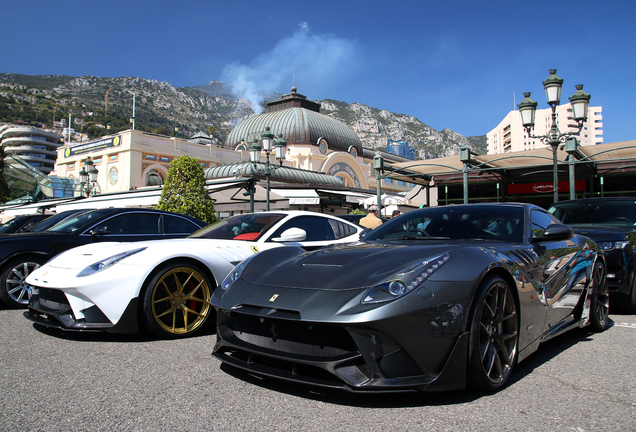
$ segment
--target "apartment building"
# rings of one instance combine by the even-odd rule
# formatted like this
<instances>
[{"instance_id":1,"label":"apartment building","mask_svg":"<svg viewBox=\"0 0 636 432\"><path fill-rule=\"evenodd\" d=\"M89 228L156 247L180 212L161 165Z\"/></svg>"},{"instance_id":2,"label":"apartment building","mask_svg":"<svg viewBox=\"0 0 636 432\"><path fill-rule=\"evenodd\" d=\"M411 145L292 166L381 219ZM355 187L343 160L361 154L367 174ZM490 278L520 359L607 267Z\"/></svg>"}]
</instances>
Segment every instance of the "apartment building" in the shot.
<instances>
[{"instance_id":1,"label":"apartment building","mask_svg":"<svg viewBox=\"0 0 636 432\"><path fill-rule=\"evenodd\" d=\"M519 110L513 110L507 114L497 127L487 133L488 154L496 154L531 150L546 147L540 139L529 137L522 125L521 116ZM578 136L579 144L583 146L594 145L603 143L602 106L589 106L588 111L588 118ZM574 120L572 106L568 103L556 107L557 125L561 133L574 132L578 130L577 122ZM536 110L535 125L532 135L547 135L552 125L552 108Z\"/></svg>"}]
</instances>

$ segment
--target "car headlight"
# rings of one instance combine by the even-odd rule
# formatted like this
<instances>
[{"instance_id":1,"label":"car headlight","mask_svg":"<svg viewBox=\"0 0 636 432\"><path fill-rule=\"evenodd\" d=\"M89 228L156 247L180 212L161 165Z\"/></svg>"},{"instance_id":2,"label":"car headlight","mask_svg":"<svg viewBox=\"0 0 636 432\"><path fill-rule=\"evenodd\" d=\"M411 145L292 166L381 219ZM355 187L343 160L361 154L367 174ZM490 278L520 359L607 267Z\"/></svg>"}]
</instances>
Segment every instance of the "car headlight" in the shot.
<instances>
[{"instance_id":1,"label":"car headlight","mask_svg":"<svg viewBox=\"0 0 636 432\"><path fill-rule=\"evenodd\" d=\"M601 242L599 243L599 247L604 251L609 251L617 249L624 249L629 245L629 241L619 241L613 242L610 241L606 242Z\"/></svg>"},{"instance_id":2,"label":"car headlight","mask_svg":"<svg viewBox=\"0 0 636 432\"><path fill-rule=\"evenodd\" d=\"M378 284L369 288L362 300L362 303L375 303L393 300L409 293L419 286L446 262L450 259L449 253L446 253L412 264Z\"/></svg>"},{"instance_id":3,"label":"car headlight","mask_svg":"<svg viewBox=\"0 0 636 432\"><path fill-rule=\"evenodd\" d=\"M244 260L234 267L234 269L228 274L224 280L219 286L218 288L222 290L222 294L237 280L240 278L245 269L249 263L256 255L252 255Z\"/></svg>"},{"instance_id":4,"label":"car headlight","mask_svg":"<svg viewBox=\"0 0 636 432\"><path fill-rule=\"evenodd\" d=\"M76 277L82 277L89 276L102 271L112 266L122 260L130 256L142 251L146 249L146 247L142 247L117 254L105 259L99 261L90 265L78 273Z\"/></svg>"}]
</instances>

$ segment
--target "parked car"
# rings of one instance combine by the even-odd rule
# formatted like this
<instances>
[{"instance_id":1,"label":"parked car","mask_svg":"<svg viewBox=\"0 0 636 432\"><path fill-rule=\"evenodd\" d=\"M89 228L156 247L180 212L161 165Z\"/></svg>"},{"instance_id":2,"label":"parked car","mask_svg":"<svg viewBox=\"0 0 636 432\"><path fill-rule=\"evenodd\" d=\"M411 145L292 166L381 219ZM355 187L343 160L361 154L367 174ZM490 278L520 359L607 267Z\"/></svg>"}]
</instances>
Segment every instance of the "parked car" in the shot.
<instances>
[{"instance_id":1,"label":"parked car","mask_svg":"<svg viewBox=\"0 0 636 432\"><path fill-rule=\"evenodd\" d=\"M265 251L240 263L215 290L211 302L217 312L217 336L213 354L224 363L253 373L318 386L365 392L414 389L427 391L472 388L488 391L500 389L510 378L514 365L536 350L540 343L568 330L588 325L600 332L607 326L609 299L604 258L598 246L589 238L577 235L542 208L524 203L460 205L416 210L382 224L355 244L336 246L312 252L293 247Z\"/></svg>"},{"instance_id":2,"label":"parked car","mask_svg":"<svg viewBox=\"0 0 636 432\"><path fill-rule=\"evenodd\" d=\"M238 262L260 251L290 245L297 245L303 250L311 250L332 244L358 241L362 228L329 215L300 211L277 211L239 215L202 229L185 239L124 244L118 243L101 243L78 247L58 256L32 273L27 279L32 295L27 318L39 324L69 331L99 330L109 332L138 332L141 326L161 337L180 337L190 335L202 328L212 310L209 301L212 292Z\"/></svg>"},{"instance_id":3,"label":"parked car","mask_svg":"<svg viewBox=\"0 0 636 432\"><path fill-rule=\"evenodd\" d=\"M589 237L596 241L603 251L607 265L609 291L628 305L632 312L636 312L636 254L634 250L636 243L636 198L611 197L609 198L589 198L572 200L555 203L549 208L549 212L558 218L565 224L573 228L575 232Z\"/></svg>"},{"instance_id":4,"label":"parked car","mask_svg":"<svg viewBox=\"0 0 636 432\"><path fill-rule=\"evenodd\" d=\"M71 248L85 244L106 241L127 242L143 240L179 238L184 237L205 226L206 222L190 217L151 209L119 208L110 208L89 211L71 216L40 232L25 232L20 234L0 235L0 299L10 308L26 308L32 291L24 284L25 278L34 270L56 255Z\"/></svg>"},{"instance_id":5,"label":"parked car","mask_svg":"<svg viewBox=\"0 0 636 432\"><path fill-rule=\"evenodd\" d=\"M59 213L52 215L30 227L25 231L32 232L38 232L43 231L62 221L62 220L74 215L92 210L93 209L77 209L73 210L69 210Z\"/></svg>"},{"instance_id":6,"label":"parked car","mask_svg":"<svg viewBox=\"0 0 636 432\"><path fill-rule=\"evenodd\" d=\"M29 231L29 229L37 224L42 221L46 219L52 215L38 214L32 214L30 215L17 216L6 222L0 226L0 234L8 234Z\"/></svg>"}]
</instances>

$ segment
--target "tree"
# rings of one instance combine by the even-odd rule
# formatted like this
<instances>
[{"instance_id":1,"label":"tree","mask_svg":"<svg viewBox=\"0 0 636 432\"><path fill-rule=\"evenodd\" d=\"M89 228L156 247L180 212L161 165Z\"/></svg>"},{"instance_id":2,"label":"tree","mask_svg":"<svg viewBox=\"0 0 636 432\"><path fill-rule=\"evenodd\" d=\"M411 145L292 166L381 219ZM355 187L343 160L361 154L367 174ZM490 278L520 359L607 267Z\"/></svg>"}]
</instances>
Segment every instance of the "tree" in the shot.
<instances>
[{"instance_id":1,"label":"tree","mask_svg":"<svg viewBox=\"0 0 636 432\"><path fill-rule=\"evenodd\" d=\"M11 199L11 193L8 185L4 176L4 160L5 156L4 151L4 147L0 146L0 203L3 203Z\"/></svg>"},{"instance_id":2,"label":"tree","mask_svg":"<svg viewBox=\"0 0 636 432\"><path fill-rule=\"evenodd\" d=\"M164 185L158 206L158 209L191 216L196 217L209 223L214 223L216 219L213 202L205 188L205 181L203 168L197 159L185 155L173 161L171 164L166 181Z\"/></svg>"}]
</instances>

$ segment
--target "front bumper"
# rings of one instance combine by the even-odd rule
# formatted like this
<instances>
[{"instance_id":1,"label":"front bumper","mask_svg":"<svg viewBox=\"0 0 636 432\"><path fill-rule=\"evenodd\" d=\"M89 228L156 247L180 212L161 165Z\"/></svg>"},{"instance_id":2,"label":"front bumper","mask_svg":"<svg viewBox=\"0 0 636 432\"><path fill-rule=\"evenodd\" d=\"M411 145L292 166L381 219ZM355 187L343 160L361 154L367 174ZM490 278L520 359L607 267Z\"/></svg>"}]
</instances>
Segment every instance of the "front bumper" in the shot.
<instances>
[{"instance_id":1,"label":"front bumper","mask_svg":"<svg viewBox=\"0 0 636 432\"><path fill-rule=\"evenodd\" d=\"M610 293L626 295L631 292L632 282L636 268L636 263L633 256L627 253L627 251L623 249L615 249L617 250L605 251L604 255L606 262L608 275L607 277Z\"/></svg>"},{"instance_id":2,"label":"front bumper","mask_svg":"<svg viewBox=\"0 0 636 432\"><path fill-rule=\"evenodd\" d=\"M98 307L94 305L82 311L84 316L80 319L76 317L64 292L60 290L48 288L32 288L32 296L24 316L31 321L37 324L66 331L95 331L115 333L135 333L139 331L137 309L138 299L134 298L129 303L117 324L113 324Z\"/></svg>"},{"instance_id":3,"label":"front bumper","mask_svg":"<svg viewBox=\"0 0 636 432\"><path fill-rule=\"evenodd\" d=\"M422 366L422 359L414 360L413 355L426 356L425 352L433 347L421 347L424 353L415 353L400 345L399 341L381 330L382 322L375 329L372 323L345 325L309 322L273 317L271 313L241 313L217 309L217 341L212 354L225 363L253 373L321 387L341 389L354 392L386 392L411 390L432 391L463 389L466 383L466 359L468 334L439 335L441 343L436 347L444 352L442 363L428 368Z\"/></svg>"}]
</instances>

